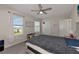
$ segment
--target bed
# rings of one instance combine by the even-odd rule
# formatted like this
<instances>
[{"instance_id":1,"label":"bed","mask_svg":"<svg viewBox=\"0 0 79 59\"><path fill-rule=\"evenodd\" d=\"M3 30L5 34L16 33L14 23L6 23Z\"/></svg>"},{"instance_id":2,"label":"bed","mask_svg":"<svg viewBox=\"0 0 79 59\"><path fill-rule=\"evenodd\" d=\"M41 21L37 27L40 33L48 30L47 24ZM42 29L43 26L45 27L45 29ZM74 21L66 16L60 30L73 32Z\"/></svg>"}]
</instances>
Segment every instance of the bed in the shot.
<instances>
[{"instance_id":1,"label":"bed","mask_svg":"<svg viewBox=\"0 0 79 59\"><path fill-rule=\"evenodd\" d=\"M40 54L79 54L78 48L77 50L75 47L76 45L74 46L69 45L69 44L68 40L72 40L72 39L61 37L52 36L44 35L39 35L41 36L36 36L29 40L27 40L26 44L28 49L32 51L33 53ZM79 44L77 44L77 48L78 46L79 48ZM78 39L77 43L79 41Z\"/></svg>"}]
</instances>

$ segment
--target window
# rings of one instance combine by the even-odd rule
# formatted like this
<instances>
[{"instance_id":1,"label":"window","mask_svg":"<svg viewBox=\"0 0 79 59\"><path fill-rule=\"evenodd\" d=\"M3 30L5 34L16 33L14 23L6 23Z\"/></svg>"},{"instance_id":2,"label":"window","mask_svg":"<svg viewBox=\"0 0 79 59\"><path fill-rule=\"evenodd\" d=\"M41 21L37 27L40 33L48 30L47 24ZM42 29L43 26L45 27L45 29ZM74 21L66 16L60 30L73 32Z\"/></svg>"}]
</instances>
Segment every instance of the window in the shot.
<instances>
[{"instance_id":1,"label":"window","mask_svg":"<svg viewBox=\"0 0 79 59\"><path fill-rule=\"evenodd\" d=\"M14 35L19 35L23 34L23 17L17 15L13 15L12 17L13 25L13 31Z\"/></svg>"},{"instance_id":2,"label":"window","mask_svg":"<svg viewBox=\"0 0 79 59\"><path fill-rule=\"evenodd\" d=\"M35 21L34 25L35 23L35 32L40 32L40 22L39 21Z\"/></svg>"}]
</instances>

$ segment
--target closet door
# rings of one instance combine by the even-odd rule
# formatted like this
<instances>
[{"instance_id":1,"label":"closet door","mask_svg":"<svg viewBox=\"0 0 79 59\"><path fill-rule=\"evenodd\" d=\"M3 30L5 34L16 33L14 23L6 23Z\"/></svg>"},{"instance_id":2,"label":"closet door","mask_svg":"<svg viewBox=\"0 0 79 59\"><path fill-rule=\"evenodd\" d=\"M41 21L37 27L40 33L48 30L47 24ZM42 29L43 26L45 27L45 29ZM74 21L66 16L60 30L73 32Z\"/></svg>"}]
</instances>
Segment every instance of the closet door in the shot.
<instances>
[{"instance_id":1,"label":"closet door","mask_svg":"<svg viewBox=\"0 0 79 59\"><path fill-rule=\"evenodd\" d=\"M76 25L76 37L79 38L79 22L77 22Z\"/></svg>"},{"instance_id":2,"label":"closet door","mask_svg":"<svg viewBox=\"0 0 79 59\"><path fill-rule=\"evenodd\" d=\"M64 20L60 20L59 24L59 28L60 36L64 36L62 37L68 36L71 31L72 31L71 28L71 23L72 19L66 19Z\"/></svg>"}]
</instances>

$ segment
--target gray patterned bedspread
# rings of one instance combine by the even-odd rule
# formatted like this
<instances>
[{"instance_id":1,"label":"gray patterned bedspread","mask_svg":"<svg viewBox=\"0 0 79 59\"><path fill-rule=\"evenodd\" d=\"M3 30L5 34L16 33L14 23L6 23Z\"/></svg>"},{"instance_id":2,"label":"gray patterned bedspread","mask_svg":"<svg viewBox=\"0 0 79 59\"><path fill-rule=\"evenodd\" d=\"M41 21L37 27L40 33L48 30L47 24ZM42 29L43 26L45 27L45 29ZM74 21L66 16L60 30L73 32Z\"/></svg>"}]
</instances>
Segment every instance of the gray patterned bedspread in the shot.
<instances>
[{"instance_id":1,"label":"gray patterned bedspread","mask_svg":"<svg viewBox=\"0 0 79 59\"><path fill-rule=\"evenodd\" d=\"M61 37L51 36L45 35L41 35L39 36L34 37L30 40L27 40L27 42L29 42L38 46L48 51L49 52L57 54L79 54L79 51L78 53L75 49L68 47L67 46L65 40L67 38Z\"/></svg>"}]
</instances>

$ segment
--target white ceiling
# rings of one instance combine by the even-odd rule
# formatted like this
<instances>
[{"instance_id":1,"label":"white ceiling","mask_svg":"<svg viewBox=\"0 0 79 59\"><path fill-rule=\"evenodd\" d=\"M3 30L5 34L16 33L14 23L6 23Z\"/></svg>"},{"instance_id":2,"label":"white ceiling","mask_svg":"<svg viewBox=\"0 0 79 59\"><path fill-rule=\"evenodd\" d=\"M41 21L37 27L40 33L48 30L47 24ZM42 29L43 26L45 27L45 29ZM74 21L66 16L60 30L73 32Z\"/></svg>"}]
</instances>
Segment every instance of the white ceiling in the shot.
<instances>
[{"instance_id":1,"label":"white ceiling","mask_svg":"<svg viewBox=\"0 0 79 59\"><path fill-rule=\"evenodd\" d=\"M39 9L37 4L10 4L8 5L4 5L10 8L12 8L16 10L24 13L28 15L28 14L32 16L37 18L41 18L54 17L67 16L69 16L71 12L73 10L72 7L73 9L73 4L42 4L43 8L47 8L51 7L53 9L51 11L47 11L48 14L46 16L45 14L41 15L37 15L37 12L33 12L30 10L35 10Z\"/></svg>"}]
</instances>

